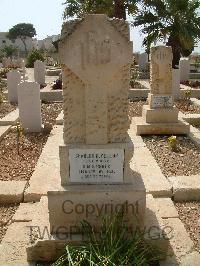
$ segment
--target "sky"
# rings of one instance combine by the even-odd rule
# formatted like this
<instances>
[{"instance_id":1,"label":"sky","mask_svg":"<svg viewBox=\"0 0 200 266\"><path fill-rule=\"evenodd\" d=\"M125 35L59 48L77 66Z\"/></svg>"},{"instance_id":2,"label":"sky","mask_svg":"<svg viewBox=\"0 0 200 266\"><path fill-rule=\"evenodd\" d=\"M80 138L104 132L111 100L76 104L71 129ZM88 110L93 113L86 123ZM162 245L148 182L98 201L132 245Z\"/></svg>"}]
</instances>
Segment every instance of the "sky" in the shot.
<instances>
[{"instance_id":1,"label":"sky","mask_svg":"<svg viewBox=\"0 0 200 266\"><path fill-rule=\"evenodd\" d=\"M36 38L39 39L43 39L48 36L60 34L62 23L63 22L62 17L64 7L62 4L66 0L0 0L0 32L5 32L9 30L13 26L19 23L32 23L36 30L37 35ZM134 52L143 51L142 43L143 37L140 32L138 28L132 28L131 31L131 39L133 42L133 48Z\"/></svg>"}]
</instances>

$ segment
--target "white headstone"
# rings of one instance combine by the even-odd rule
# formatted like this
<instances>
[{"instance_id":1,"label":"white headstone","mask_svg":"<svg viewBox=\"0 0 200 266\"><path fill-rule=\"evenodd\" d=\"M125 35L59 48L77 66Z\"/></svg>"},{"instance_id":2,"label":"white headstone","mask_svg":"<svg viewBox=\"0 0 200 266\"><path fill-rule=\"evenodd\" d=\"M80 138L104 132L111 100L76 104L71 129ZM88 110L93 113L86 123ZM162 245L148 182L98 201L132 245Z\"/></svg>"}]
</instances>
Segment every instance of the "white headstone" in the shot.
<instances>
[{"instance_id":1,"label":"white headstone","mask_svg":"<svg viewBox=\"0 0 200 266\"><path fill-rule=\"evenodd\" d=\"M40 132L42 128L41 108L40 91L40 87L38 83L32 82L23 82L18 85L18 99L19 115L22 126L26 131L31 132Z\"/></svg>"},{"instance_id":2,"label":"white headstone","mask_svg":"<svg viewBox=\"0 0 200 266\"><path fill-rule=\"evenodd\" d=\"M138 62L139 66L139 70L141 70L145 69L146 66L148 62L148 54L146 53L141 53L140 55L139 53Z\"/></svg>"},{"instance_id":3,"label":"white headstone","mask_svg":"<svg viewBox=\"0 0 200 266\"><path fill-rule=\"evenodd\" d=\"M189 79L190 69L190 62L189 58L181 58L180 61L179 65L180 71L180 80L183 81L184 81Z\"/></svg>"},{"instance_id":4,"label":"white headstone","mask_svg":"<svg viewBox=\"0 0 200 266\"><path fill-rule=\"evenodd\" d=\"M180 69L172 69L172 93L175 100L177 100L181 98L180 83Z\"/></svg>"},{"instance_id":5,"label":"white headstone","mask_svg":"<svg viewBox=\"0 0 200 266\"><path fill-rule=\"evenodd\" d=\"M8 101L12 103L17 103L18 101L17 86L21 81L21 76L20 72L16 70L11 70L13 71L9 71L7 75L7 79L8 95Z\"/></svg>"},{"instance_id":6,"label":"white headstone","mask_svg":"<svg viewBox=\"0 0 200 266\"><path fill-rule=\"evenodd\" d=\"M40 85L44 85L45 83L45 71L46 73L45 63L41 61L37 60L34 63L34 76L35 82L39 83Z\"/></svg>"}]
</instances>

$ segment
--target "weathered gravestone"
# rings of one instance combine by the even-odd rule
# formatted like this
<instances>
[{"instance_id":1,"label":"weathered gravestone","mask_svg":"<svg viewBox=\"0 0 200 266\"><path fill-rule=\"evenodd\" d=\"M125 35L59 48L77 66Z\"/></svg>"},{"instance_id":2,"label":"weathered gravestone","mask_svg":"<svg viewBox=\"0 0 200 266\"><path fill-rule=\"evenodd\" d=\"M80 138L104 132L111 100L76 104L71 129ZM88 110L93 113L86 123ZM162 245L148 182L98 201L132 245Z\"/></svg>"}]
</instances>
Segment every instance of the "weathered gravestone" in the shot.
<instances>
[{"instance_id":1,"label":"weathered gravestone","mask_svg":"<svg viewBox=\"0 0 200 266\"><path fill-rule=\"evenodd\" d=\"M34 76L35 82L36 82L41 85L45 85L45 74L46 70L45 63L39 60L36 60L34 63Z\"/></svg>"},{"instance_id":2,"label":"weathered gravestone","mask_svg":"<svg viewBox=\"0 0 200 266\"><path fill-rule=\"evenodd\" d=\"M148 99L148 105L143 106L142 118L134 118L133 120L137 126L137 134L185 134L189 133L189 126L178 120L178 109L174 105L174 101L172 93L172 54L171 47L162 46L159 46L151 48L151 53L150 82L151 90Z\"/></svg>"},{"instance_id":3,"label":"weathered gravestone","mask_svg":"<svg viewBox=\"0 0 200 266\"><path fill-rule=\"evenodd\" d=\"M138 58L139 70L143 70L147 67L148 61L148 54L146 53L142 53L140 54L139 54Z\"/></svg>"},{"instance_id":4,"label":"weathered gravestone","mask_svg":"<svg viewBox=\"0 0 200 266\"><path fill-rule=\"evenodd\" d=\"M180 79L181 81L185 81L189 79L190 69L190 62L189 58L181 58L179 63L180 71Z\"/></svg>"},{"instance_id":5,"label":"weathered gravestone","mask_svg":"<svg viewBox=\"0 0 200 266\"><path fill-rule=\"evenodd\" d=\"M40 91L40 87L38 83L32 82L23 82L18 85L18 97L19 117L23 128L28 132L40 132L42 128L41 109Z\"/></svg>"},{"instance_id":6,"label":"weathered gravestone","mask_svg":"<svg viewBox=\"0 0 200 266\"><path fill-rule=\"evenodd\" d=\"M133 154L133 144L127 132L130 124L128 116L128 94L130 74L130 66L132 58L132 44L129 40L129 27L124 21L116 19L110 19L105 15L87 15L84 19L65 23L62 29L61 40L59 44L60 61L62 65L63 87L64 128L63 143L60 147L60 172L62 185L59 190L48 191L49 224L51 233L55 238L54 255L59 250L57 232L68 235L71 240L74 233L80 233L79 222L86 219L97 233L99 229L101 220L106 215L113 215L121 211L123 212L128 226L133 230L138 226L143 227L146 199L144 186L140 178L135 176L129 164ZM40 252L45 250L40 248L46 243L35 244L35 251ZM34 246L28 250L29 258L34 258ZM52 244L48 240L48 248ZM75 237L75 242L80 238ZM57 251L55 247L57 243Z\"/></svg>"},{"instance_id":7,"label":"weathered gravestone","mask_svg":"<svg viewBox=\"0 0 200 266\"><path fill-rule=\"evenodd\" d=\"M17 103L18 101L17 87L18 85L21 81L21 76L20 72L16 70L11 70L13 71L9 71L7 75L7 79L8 95L8 101L12 103Z\"/></svg>"}]
</instances>

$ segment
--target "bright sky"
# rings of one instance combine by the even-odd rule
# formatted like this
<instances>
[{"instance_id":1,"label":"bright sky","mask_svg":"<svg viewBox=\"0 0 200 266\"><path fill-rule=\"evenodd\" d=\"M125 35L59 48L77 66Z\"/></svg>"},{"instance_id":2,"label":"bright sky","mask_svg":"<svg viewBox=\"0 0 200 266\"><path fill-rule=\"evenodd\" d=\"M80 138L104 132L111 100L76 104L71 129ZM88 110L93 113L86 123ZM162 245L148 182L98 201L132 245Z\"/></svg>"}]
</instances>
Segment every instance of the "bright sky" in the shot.
<instances>
[{"instance_id":1,"label":"bright sky","mask_svg":"<svg viewBox=\"0 0 200 266\"><path fill-rule=\"evenodd\" d=\"M65 0L0 0L0 32L5 32L9 30L13 26L19 23L32 23L36 30L37 35L37 39L42 39L49 35L54 35L59 34L61 30L62 20L62 16L64 8L62 4ZM131 30L131 40L133 40L134 52L144 50L142 46L142 37L138 29L136 28Z\"/></svg>"}]
</instances>

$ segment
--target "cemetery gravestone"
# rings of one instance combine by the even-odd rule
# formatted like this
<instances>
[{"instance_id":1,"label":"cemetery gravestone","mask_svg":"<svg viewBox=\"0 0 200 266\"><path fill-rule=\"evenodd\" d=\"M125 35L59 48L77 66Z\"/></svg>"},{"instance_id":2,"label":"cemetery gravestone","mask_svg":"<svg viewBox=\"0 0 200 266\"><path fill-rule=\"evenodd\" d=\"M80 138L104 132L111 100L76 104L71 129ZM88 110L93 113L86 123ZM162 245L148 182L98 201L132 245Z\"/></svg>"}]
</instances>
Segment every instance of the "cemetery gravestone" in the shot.
<instances>
[{"instance_id":1,"label":"cemetery gravestone","mask_svg":"<svg viewBox=\"0 0 200 266\"><path fill-rule=\"evenodd\" d=\"M36 82L41 85L45 85L45 74L46 70L45 63L39 60L36 60L34 63L34 76L35 82Z\"/></svg>"},{"instance_id":2,"label":"cemetery gravestone","mask_svg":"<svg viewBox=\"0 0 200 266\"><path fill-rule=\"evenodd\" d=\"M18 101L17 87L18 85L21 81L21 76L20 72L16 70L11 70L13 71L9 71L7 75L7 79L8 95L8 101L11 103L17 103Z\"/></svg>"},{"instance_id":3,"label":"cemetery gravestone","mask_svg":"<svg viewBox=\"0 0 200 266\"><path fill-rule=\"evenodd\" d=\"M123 21L115 19L109 19L104 15L87 15L83 21L78 20L64 24L59 45L59 50L63 76L63 97L64 119L63 145L60 146L60 167L61 181L64 191L49 191L48 195L50 224L51 232L55 232L56 228L63 225L67 219L70 226L74 225L79 221L86 218L84 212L81 216L74 214L67 218L66 214L59 211L59 207L66 198L78 199L82 204L89 204L97 201L101 203L122 204L127 200L132 204L139 201L140 209L138 216L143 220L145 204L145 191L143 185L138 189L132 185L134 177L129 164L133 154L133 144L127 132L130 125L128 114L128 94L130 74L130 66L132 59L132 44L129 40L129 29L127 24ZM99 224L100 218L92 214L88 219L96 228ZM131 216L128 212L129 219Z\"/></svg>"},{"instance_id":4,"label":"cemetery gravestone","mask_svg":"<svg viewBox=\"0 0 200 266\"><path fill-rule=\"evenodd\" d=\"M172 88L172 54L171 47L159 46L151 48L151 56L150 79L150 84L151 88L150 93L148 97L148 105L143 105L142 118L134 118L133 120L137 126L137 134L185 134L189 133L189 126L182 122L178 121L178 109L174 106L174 102Z\"/></svg>"},{"instance_id":5,"label":"cemetery gravestone","mask_svg":"<svg viewBox=\"0 0 200 266\"><path fill-rule=\"evenodd\" d=\"M144 70L147 65L148 61L148 54L146 53L142 53L140 54L139 54L138 58L139 70Z\"/></svg>"},{"instance_id":6,"label":"cemetery gravestone","mask_svg":"<svg viewBox=\"0 0 200 266\"><path fill-rule=\"evenodd\" d=\"M181 58L179 63L180 69L180 79L181 81L185 81L189 79L190 69L190 62L189 58Z\"/></svg>"},{"instance_id":7,"label":"cemetery gravestone","mask_svg":"<svg viewBox=\"0 0 200 266\"><path fill-rule=\"evenodd\" d=\"M132 59L132 44L129 38L129 26L122 20L110 19L105 15L86 15L84 19L66 22L63 26L59 48L59 53L62 66L64 122L63 143L59 148L60 152L60 187L47 193L48 199L48 212L44 215L48 217L47 226L51 233L51 237L43 241L38 238L31 247L27 249L28 257L38 259L38 254L49 259L55 258L63 247L72 240L79 243L84 239L79 237L82 233L79 225L82 220L87 220L92 226L94 231L98 232L102 218L106 215L113 215L122 211L127 224L132 230L143 226L146 202L146 192L141 178L135 175L133 170L130 166L130 161L133 155L133 143L127 132L130 124L128 116L128 95L130 75L130 66ZM65 235L64 242L57 234ZM40 218L34 225L40 225Z\"/></svg>"},{"instance_id":8,"label":"cemetery gravestone","mask_svg":"<svg viewBox=\"0 0 200 266\"><path fill-rule=\"evenodd\" d=\"M40 91L40 87L38 83L32 82L23 82L18 85L18 97L19 117L23 128L28 132L40 132L42 128L41 109Z\"/></svg>"}]
</instances>

